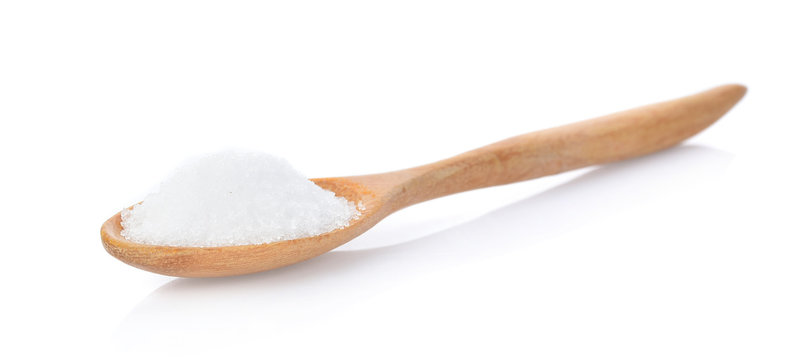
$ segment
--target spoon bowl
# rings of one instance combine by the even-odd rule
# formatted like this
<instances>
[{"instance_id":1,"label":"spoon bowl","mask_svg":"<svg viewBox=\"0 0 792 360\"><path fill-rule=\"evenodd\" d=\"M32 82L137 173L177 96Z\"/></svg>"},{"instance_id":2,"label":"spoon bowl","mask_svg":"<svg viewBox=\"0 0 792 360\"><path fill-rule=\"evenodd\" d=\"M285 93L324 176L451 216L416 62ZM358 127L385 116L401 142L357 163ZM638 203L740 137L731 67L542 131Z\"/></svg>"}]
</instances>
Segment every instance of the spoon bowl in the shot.
<instances>
[{"instance_id":1,"label":"spoon bowl","mask_svg":"<svg viewBox=\"0 0 792 360\"><path fill-rule=\"evenodd\" d=\"M386 216L379 210L382 206L378 196L366 186L344 178L311 179L317 185L359 205L361 214L346 227L316 236L263 244L216 247L181 247L141 244L129 241L122 236L121 213L116 214L105 222L100 230L104 247L112 255L130 265L149 271L166 275L185 277L215 277L236 275L263 271L288 265L308 259L329 251L366 231Z\"/></svg>"},{"instance_id":2,"label":"spoon bowl","mask_svg":"<svg viewBox=\"0 0 792 360\"><path fill-rule=\"evenodd\" d=\"M526 180L597 164L602 164L644 155L670 147L694 135L712 124L732 108L745 95L746 87L734 84L722 86L682 98L637 108L581 122L513 137L439 162L403 170L373 175L312 179L315 184L361 206L361 214L346 227L316 236L262 244L214 247L184 247L149 245L132 242L123 237L120 211L101 226L101 236L104 247L109 253L127 264L149 271L166 275L185 277L217 277L253 273L289 265L321 255L355 238L395 211L420 202L464 191Z\"/></svg>"}]
</instances>

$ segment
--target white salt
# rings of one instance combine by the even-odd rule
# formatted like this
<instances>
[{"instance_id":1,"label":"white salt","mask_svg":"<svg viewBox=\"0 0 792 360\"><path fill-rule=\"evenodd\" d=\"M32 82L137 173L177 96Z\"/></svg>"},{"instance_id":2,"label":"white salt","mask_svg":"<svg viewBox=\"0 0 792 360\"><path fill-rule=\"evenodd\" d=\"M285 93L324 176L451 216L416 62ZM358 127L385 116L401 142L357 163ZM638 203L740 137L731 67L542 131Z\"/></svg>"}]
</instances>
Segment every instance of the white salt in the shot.
<instances>
[{"instance_id":1,"label":"white salt","mask_svg":"<svg viewBox=\"0 0 792 360\"><path fill-rule=\"evenodd\" d=\"M129 241L146 244L194 247L211 247L268 243L318 235L348 226L360 213L353 203L317 186L290 166L285 160L264 154L225 152L212 155L185 165L161 185L159 191L148 195L143 202L122 212L122 235Z\"/></svg>"}]
</instances>

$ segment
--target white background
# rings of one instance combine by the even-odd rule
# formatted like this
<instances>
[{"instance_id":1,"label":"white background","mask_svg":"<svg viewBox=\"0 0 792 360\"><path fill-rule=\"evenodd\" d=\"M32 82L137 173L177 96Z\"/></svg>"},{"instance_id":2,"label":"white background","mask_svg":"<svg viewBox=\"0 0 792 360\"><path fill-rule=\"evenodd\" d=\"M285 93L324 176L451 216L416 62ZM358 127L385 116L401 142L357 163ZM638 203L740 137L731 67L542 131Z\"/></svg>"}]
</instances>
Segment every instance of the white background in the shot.
<instances>
[{"instance_id":1,"label":"white background","mask_svg":"<svg viewBox=\"0 0 792 360\"><path fill-rule=\"evenodd\" d=\"M789 228L792 177L789 172L792 73L791 24L784 1L369 1L28 1L0 1L0 238L3 242L0 357L7 359L41 356L165 357L378 358L777 359L792 357L792 232ZM262 274L222 279L175 279L134 269L105 254L99 239L99 226L118 210L139 200L185 158L232 147L283 155L309 177L342 176L388 171L430 162L511 136L684 95L732 81L749 86L747 97L718 123L680 147L640 159L439 199L399 212L349 244L311 261Z\"/></svg>"}]
</instances>

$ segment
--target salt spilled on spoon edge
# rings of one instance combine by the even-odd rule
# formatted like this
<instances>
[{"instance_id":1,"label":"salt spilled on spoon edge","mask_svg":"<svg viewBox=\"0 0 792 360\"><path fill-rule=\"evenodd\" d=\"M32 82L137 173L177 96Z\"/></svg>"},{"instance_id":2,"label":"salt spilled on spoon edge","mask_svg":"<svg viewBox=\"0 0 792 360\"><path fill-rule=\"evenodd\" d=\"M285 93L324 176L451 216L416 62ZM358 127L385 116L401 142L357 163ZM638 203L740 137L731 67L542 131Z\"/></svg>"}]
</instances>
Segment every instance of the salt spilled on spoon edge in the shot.
<instances>
[{"instance_id":1,"label":"salt spilled on spoon edge","mask_svg":"<svg viewBox=\"0 0 792 360\"><path fill-rule=\"evenodd\" d=\"M229 151L215 154L187 163L161 184L159 190L145 197L145 201L121 212L122 235L129 241L143 244L186 247L211 247L262 244L314 236L346 227L361 214L362 204L357 205L318 186L297 171L286 160L266 154Z\"/></svg>"}]
</instances>

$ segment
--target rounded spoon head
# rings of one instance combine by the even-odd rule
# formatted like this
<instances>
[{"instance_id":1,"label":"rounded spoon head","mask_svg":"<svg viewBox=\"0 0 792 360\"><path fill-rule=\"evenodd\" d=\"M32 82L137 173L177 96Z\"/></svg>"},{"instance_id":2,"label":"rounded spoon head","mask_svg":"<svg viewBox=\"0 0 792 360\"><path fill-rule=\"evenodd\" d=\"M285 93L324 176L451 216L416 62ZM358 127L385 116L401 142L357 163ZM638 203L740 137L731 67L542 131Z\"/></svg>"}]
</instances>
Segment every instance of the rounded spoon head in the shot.
<instances>
[{"instance_id":1,"label":"rounded spoon head","mask_svg":"<svg viewBox=\"0 0 792 360\"><path fill-rule=\"evenodd\" d=\"M104 247L111 255L128 264L145 270L165 275L184 277L216 277L238 275L264 271L296 263L325 253L345 243L363 233L383 218L381 197L359 182L344 178L327 178L323 179L311 179L319 186L353 202L362 204L361 215L355 219L346 227L316 236L261 244L217 247L183 247L150 245L131 242L121 235L122 228L120 211L101 226L101 237Z\"/></svg>"}]
</instances>

